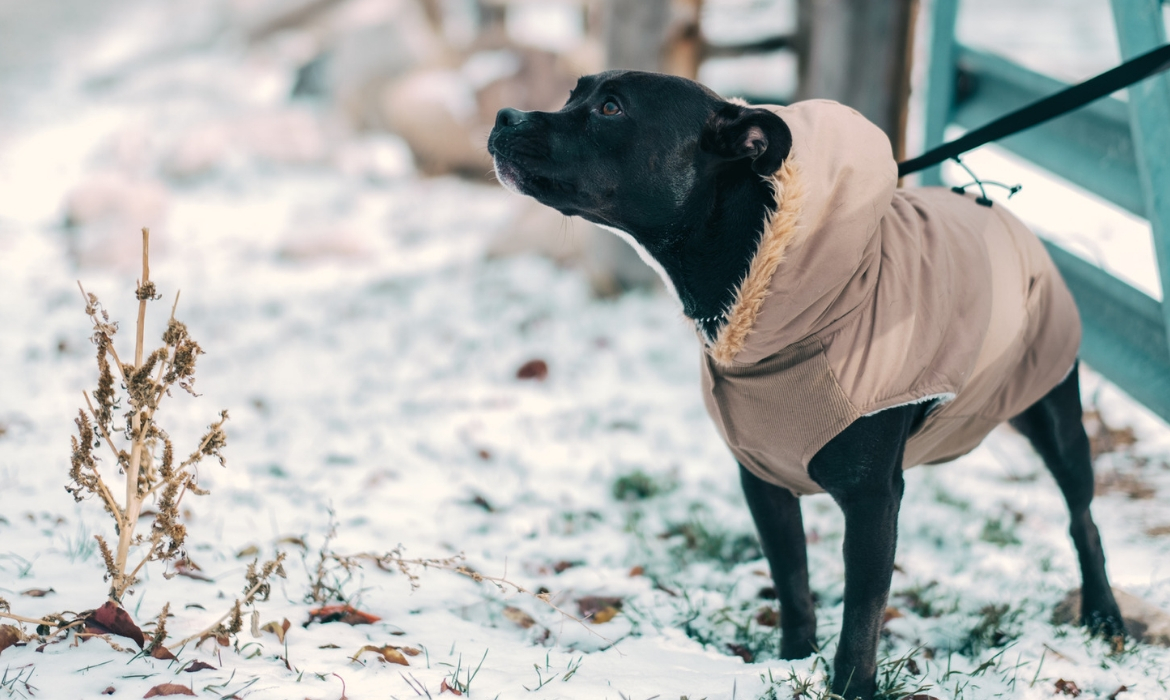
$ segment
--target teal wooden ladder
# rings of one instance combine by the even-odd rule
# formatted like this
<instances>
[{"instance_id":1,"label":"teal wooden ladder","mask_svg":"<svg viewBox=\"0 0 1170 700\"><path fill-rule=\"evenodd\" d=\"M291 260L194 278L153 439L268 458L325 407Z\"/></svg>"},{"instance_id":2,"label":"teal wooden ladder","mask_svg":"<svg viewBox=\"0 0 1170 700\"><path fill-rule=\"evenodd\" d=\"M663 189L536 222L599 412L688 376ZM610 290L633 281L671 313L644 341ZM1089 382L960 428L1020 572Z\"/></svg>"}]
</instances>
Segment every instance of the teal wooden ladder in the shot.
<instances>
[{"instance_id":1,"label":"teal wooden ladder","mask_svg":"<svg viewBox=\"0 0 1170 700\"><path fill-rule=\"evenodd\" d=\"M1111 97L1002 141L997 144L1150 222L1163 294L1163 303L1052 243L1044 242L1076 299L1084 326L1081 355L1085 362L1170 423L1170 281L1170 73L1163 73L1129 87L1127 103ZM945 128L952 123L971 130L1026 104L1067 87L1065 83L1016 64L1000 56L961 45L954 39L959 0L935 0L932 24L931 56L926 85L926 150L942 143ZM1160 0L1110 0L1123 61L1167 43ZM923 171L922 184L942 185L939 166ZM959 95L960 76L966 89Z\"/></svg>"}]
</instances>

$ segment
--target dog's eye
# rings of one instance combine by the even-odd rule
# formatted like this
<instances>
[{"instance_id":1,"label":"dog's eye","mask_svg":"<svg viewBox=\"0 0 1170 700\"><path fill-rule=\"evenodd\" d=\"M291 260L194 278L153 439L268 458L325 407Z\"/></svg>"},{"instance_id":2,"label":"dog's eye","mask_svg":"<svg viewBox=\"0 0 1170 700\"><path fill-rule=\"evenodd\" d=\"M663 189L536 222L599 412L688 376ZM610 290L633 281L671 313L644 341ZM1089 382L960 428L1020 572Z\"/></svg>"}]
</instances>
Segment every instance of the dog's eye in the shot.
<instances>
[{"instance_id":1,"label":"dog's eye","mask_svg":"<svg viewBox=\"0 0 1170 700\"><path fill-rule=\"evenodd\" d=\"M620 107L614 101L606 101L601 108L600 113L606 116L615 116L621 113Z\"/></svg>"}]
</instances>

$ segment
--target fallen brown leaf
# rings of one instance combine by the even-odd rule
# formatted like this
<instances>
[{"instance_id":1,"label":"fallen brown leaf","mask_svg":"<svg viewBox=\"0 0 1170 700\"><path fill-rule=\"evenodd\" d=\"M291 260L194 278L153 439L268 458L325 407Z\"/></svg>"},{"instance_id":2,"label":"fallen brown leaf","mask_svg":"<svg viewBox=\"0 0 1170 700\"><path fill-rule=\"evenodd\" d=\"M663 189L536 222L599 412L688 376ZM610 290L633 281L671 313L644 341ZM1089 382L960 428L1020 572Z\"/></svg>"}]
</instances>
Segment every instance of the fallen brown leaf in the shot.
<instances>
[{"instance_id":1,"label":"fallen brown leaf","mask_svg":"<svg viewBox=\"0 0 1170 700\"><path fill-rule=\"evenodd\" d=\"M21 595L32 597L40 598L55 592L54 588L44 589L33 588L21 592Z\"/></svg>"},{"instance_id":2,"label":"fallen brown leaf","mask_svg":"<svg viewBox=\"0 0 1170 700\"><path fill-rule=\"evenodd\" d=\"M1117 696L1124 692L1126 692L1129 690L1127 686L1121 685L1107 697L1107 700L1116 700Z\"/></svg>"},{"instance_id":3,"label":"fallen brown leaf","mask_svg":"<svg viewBox=\"0 0 1170 700\"><path fill-rule=\"evenodd\" d=\"M271 621L265 624L261 628L261 630L273 633L278 639L279 643L284 643L285 636L292 625L286 617L282 622Z\"/></svg>"},{"instance_id":4,"label":"fallen brown leaf","mask_svg":"<svg viewBox=\"0 0 1170 700\"><path fill-rule=\"evenodd\" d=\"M256 556L260 553L259 547L255 545L249 545L238 551L235 556L238 558L252 558Z\"/></svg>"},{"instance_id":5,"label":"fallen brown leaf","mask_svg":"<svg viewBox=\"0 0 1170 700\"><path fill-rule=\"evenodd\" d=\"M764 606L759 609L755 618L758 625L769 627L777 627L780 623L780 614L778 610L770 606Z\"/></svg>"},{"instance_id":6,"label":"fallen brown leaf","mask_svg":"<svg viewBox=\"0 0 1170 700\"><path fill-rule=\"evenodd\" d=\"M540 359L534 359L527 362L517 370L516 377L523 380L530 379L542 381L547 378L549 370L547 363Z\"/></svg>"},{"instance_id":7,"label":"fallen brown leaf","mask_svg":"<svg viewBox=\"0 0 1170 700\"><path fill-rule=\"evenodd\" d=\"M164 683L151 688L143 697L148 698L162 696L171 696L178 695L195 696L196 694L186 686L170 683Z\"/></svg>"},{"instance_id":8,"label":"fallen brown leaf","mask_svg":"<svg viewBox=\"0 0 1170 700\"><path fill-rule=\"evenodd\" d=\"M91 612L85 620L86 630L94 634L112 634L128 638L134 641L140 649L144 647L145 639L141 630L133 621L127 612L112 601L108 601L99 608Z\"/></svg>"},{"instance_id":9,"label":"fallen brown leaf","mask_svg":"<svg viewBox=\"0 0 1170 700\"><path fill-rule=\"evenodd\" d=\"M108 686L102 691L101 695L112 695L116 692L114 686Z\"/></svg>"},{"instance_id":10,"label":"fallen brown leaf","mask_svg":"<svg viewBox=\"0 0 1170 700\"><path fill-rule=\"evenodd\" d=\"M200 660L195 660L183 670L188 673L192 673L204 670L216 670L216 667Z\"/></svg>"},{"instance_id":11,"label":"fallen brown leaf","mask_svg":"<svg viewBox=\"0 0 1170 700\"><path fill-rule=\"evenodd\" d=\"M379 647L372 645L364 645L351 659L351 661L357 661L362 653L369 651L379 655L384 661L401 665L406 666L410 665L401 650L397 647L390 645Z\"/></svg>"},{"instance_id":12,"label":"fallen brown leaf","mask_svg":"<svg viewBox=\"0 0 1170 700\"><path fill-rule=\"evenodd\" d=\"M1075 682L1063 679L1058 679L1055 684L1055 693L1059 693L1065 695L1073 697L1078 697L1081 693L1081 691Z\"/></svg>"},{"instance_id":13,"label":"fallen brown leaf","mask_svg":"<svg viewBox=\"0 0 1170 700\"><path fill-rule=\"evenodd\" d=\"M582 616L590 620L595 624L601 624L609 621L619 613L623 603L622 597L585 596L578 600L578 607Z\"/></svg>"},{"instance_id":14,"label":"fallen brown leaf","mask_svg":"<svg viewBox=\"0 0 1170 700\"><path fill-rule=\"evenodd\" d=\"M160 644L158 645L154 645L150 650L150 656L157 659L164 660L174 660L176 659L175 655L164 646Z\"/></svg>"},{"instance_id":15,"label":"fallen brown leaf","mask_svg":"<svg viewBox=\"0 0 1170 700\"><path fill-rule=\"evenodd\" d=\"M25 640L24 636L17 626L9 625L2 625L0 628L0 653L9 647Z\"/></svg>"},{"instance_id":16,"label":"fallen brown leaf","mask_svg":"<svg viewBox=\"0 0 1170 700\"><path fill-rule=\"evenodd\" d=\"M443 679L441 683L440 690L440 694L448 691L452 693L457 696L461 696L463 693L457 689L452 687L448 685L446 679Z\"/></svg>"},{"instance_id":17,"label":"fallen brown leaf","mask_svg":"<svg viewBox=\"0 0 1170 700\"><path fill-rule=\"evenodd\" d=\"M346 603L345 605L329 605L309 611L310 619L306 624L316 621L323 623L327 623L340 621L350 625L369 624L380 621L381 617L357 610Z\"/></svg>"},{"instance_id":18,"label":"fallen brown leaf","mask_svg":"<svg viewBox=\"0 0 1170 700\"><path fill-rule=\"evenodd\" d=\"M643 566L638 565L631 568L628 574L629 577L636 577L644 575L645 571Z\"/></svg>"},{"instance_id":19,"label":"fallen brown leaf","mask_svg":"<svg viewBox=\"0 0 1170 700\"><path fill-rule=\"evenodd\" d=\"M745 663L752 663L754 656L749 649L741 645L733 643L728 643L726 646L733 654L743 659Z\"/></svg>"},{"instance_id":20,"label":"fallen brown leaf","mask_svg":"<svg viewBox=\"0 0 1170 700\"><path fill-rule=\"evenodd\" d=\"M523 629L528 629L536 624L535 620L526 612L518 608L512 606L508 606L503 609L503 616Z\"/></svg>"},{"instance_id":21,"label":"fallen brown leaf","mask_svg":"<svg viewBox=\"0 0 1170 700\"><path fill-rule=\"evenodd\" d=\"M174 574L195 580L207 582L214 582L214 580L203 573L200 567L192 561L186 558L181 558L174 563Z\"/></svg>"},{"instance_id":22,"label":"fallen brown leaf","mask_svg":"<svg viewBox=\"0 0 1170 700\"><path fill-rule=\"evenodd\" d=\"M900 610L894 607L887 607L884 612L883 617L883 626L891 620L904 617Z\"/></svg>"}]
</instances>

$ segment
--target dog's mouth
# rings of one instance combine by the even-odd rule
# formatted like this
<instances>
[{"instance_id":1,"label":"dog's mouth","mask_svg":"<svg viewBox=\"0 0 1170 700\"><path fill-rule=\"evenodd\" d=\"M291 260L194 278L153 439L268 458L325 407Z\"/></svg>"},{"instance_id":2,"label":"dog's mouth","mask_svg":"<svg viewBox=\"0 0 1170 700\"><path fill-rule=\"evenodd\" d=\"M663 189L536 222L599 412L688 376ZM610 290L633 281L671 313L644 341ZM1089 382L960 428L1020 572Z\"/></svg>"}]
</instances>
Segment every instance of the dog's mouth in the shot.
<instances>
[{"instance_id":1,"label":"dog's mouth","mask_svg":"<svg viewBox=\"0 0 1170 700\"><path fill-rule=\"evenodd\" d=\"M505 188L518 194L532 197L569 215L576 214L578 209L576 200L579 193L576 185L569 181L539 174L521 165L515 160L501 154L498 149L494 149L493 160L496 177Z\"/></svg>"},{"instance_id":2,"label":"dog's mouth","mask_svg":"<svg viewBox=\"0 0 1170 700\"><path fill-rule=\"evenodd\" d=\"M508 190L518 194L525 195L530 194L524 191L523 185L524 181L524 171L514 162L506 159L499 155L494 155L493 158L494 169L497 180Z\"/></svg>"}]
</instances>

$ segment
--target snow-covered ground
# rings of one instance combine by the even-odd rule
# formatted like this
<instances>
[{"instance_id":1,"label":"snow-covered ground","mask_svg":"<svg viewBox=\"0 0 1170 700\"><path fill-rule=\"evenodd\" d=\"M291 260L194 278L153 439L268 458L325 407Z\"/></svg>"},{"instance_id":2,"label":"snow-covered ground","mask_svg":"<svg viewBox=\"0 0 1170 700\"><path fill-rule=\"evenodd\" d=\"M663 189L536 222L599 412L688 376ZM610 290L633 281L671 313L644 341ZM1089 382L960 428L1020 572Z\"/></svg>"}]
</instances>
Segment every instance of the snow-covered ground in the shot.
<instances>
[{"instance_id":1,"label":"snow-covered ground","mask_svg":"<svg viewBox=\"0 0 1170 700\"><path fill-rule=\"evenodd\" d=\"M77 505L65 491L72 421L97 378L78 278L122 323L121 349L132 336L139 223L153 226L152 275L164 300L152 305L147 327L156 338L180 288L178 314L202 346L196 399L181 393L165 401L158 419L185 451L224 407L230 410L228 464L200 466L200 481L211 495L183 500L190 558L211 581L173 577L153 564L125 607L144 626L169 602L171 642L208 626L241 594L247 563L285 551L287 575L257 607L260 623L291 621L284 643L271 632L242 631L235 647L186 646L178 662L134 657L98 640L12 647L0 651L0 697L140 697L159 683L179 683L206 697L322 698L439 697L444 683L483 698L789 698L804 680L823 677L823 660L779 661L764 588L770 586L731 459L700 406L696 340L670 299L649 293L596 301L582 275L533 257L487 260L482 252L518 203L499 188L415 175L403 144L389 135L350 135L315 107L286 100L304 50L292 36L253 47L215 33L215 3L122 4L115 21L85 29L1 85L0 160L0 596L26 617L98 607L107 589L93 534L114 538L111 520L93 500ZM1085 697L1163 698L1170 694L1170 651L1136 644L1119 654L1073 627L1051 624L1053 608L1079 580L1059 491L1021 437L1000 428L978 450L954 463L909 471L891 608L881 653L897 698L921 686L938 698L1051 698L1060 679L1075 682ZM1098 458L1104 492L1094 506L1115 584L1170 609L1170 429L1088 371L1084 395L1114 427L1133 426L1138 442ZM306 624L320 556L387 552L401 544L407 557L442 558L461 553L474 571L513 582L578 617L593 596L621 610L607 622L579 624L535 597L443 570L419 570L418 586L369 562L350 572L331 564L324 578L344 601L381 618L374 625ZM827 496L803 502L825 657L832 655L842 610L841 517ZM382 662L363 645L417 648L407 666ZM548 364L546 380L518 379L517 370L532 359ZM1044 223L1043 195L1033 195L1028 214ZM1107 235L1116 220L1106 211L1092 225ZM191 674L181 670L197 659L216 667Z\"/></svg>"}]
</instances>

